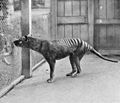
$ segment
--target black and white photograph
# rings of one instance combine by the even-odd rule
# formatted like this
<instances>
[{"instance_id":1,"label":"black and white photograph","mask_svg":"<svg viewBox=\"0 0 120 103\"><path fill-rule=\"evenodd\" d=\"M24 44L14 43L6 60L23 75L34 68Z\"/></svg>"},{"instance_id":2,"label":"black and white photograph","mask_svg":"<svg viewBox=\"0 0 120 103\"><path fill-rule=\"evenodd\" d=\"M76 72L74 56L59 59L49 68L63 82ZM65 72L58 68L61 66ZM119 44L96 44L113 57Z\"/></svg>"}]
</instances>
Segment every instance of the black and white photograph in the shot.
<instances>
[{"instance_id":1,"label":"black and white photograph","mask_svg":"<svg viewBox=\"0 0 120 103\"><path fill-rule=\"evenodd\" d=\"M120 0L0 0L0 103L120 103Z\"/></svg>"}]
</instances>

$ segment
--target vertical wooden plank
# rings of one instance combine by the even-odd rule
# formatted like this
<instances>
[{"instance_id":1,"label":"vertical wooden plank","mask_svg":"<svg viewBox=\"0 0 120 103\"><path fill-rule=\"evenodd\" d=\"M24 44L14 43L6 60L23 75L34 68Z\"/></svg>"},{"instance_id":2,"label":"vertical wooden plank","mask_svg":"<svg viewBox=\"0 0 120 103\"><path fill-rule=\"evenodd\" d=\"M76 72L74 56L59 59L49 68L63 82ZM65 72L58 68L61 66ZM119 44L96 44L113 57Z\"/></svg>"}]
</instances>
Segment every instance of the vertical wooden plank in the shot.
<instances>
[{"instance_id":1,"label":"vertical wooden plank","mask_svg":"<svg viewBox=\"0 0 120 103\"><path fill-rule=\"evenodd\" d=\"M115 42L114 44L115 40L114 29L114 25L107 25L107 42L108 48L111 48L111 50L113 46L114 47ZM114 0L107 0L107 19L113 19L114 17Z\"/></svg>"},{"instance_id":2,"label":"vertical wooden plank","mask_svg":"<svg viewBox=\"0 0 120 103\"><path fill-rule=\"evenodd\" d=\"M101 25L99 28L100 32L99 30L99 44L100 42L99 46L100 48L98 49L106 49L106 43L107 45L106 36L106 25Z\"/></svg>"},{"instance_id":3,"label":"vertical wooden plank","mask_svg":"<svg viewBox=\"0 0 120 103\"><path fill-rule=\"evenodd\" d=\"M57 0L51 0L51 7L50 11L51 9L50 20L51 18L50 23L50 31L51 39L56 39L57 31Z\"/></svg>"},{"instance_id":4,"label":"vertical wooden plank","mask_svg":"<svg viewBox=\"0 0 120 103\"><path fill-rule=\"evenodd\" d=\"M24 36L30 34L31 34L31 0L21 0L21 24L22 36ZM21 71L23 76L24 74L26 78L29 78L31 75L30 58L30 50L28 49L22 48L22 71Z\"/></svg>"},{"instance_id":5,"label":"vertical wooden plank","mask_svg":"<svg viewBox=\"0 0 120 103\"><path fill-rule=\"evenodd\" d=\"M114 0L115 4L114 2L114 18L119 19L120 19L120 0Z\"/></svg>"},{"instance_id":6,"label":"vertical wooden plank","mask_svg":"<svg viewBox=\"0 0 120 103\"><path fill-rule=\"evenodd\" d=\"M73 27L73 36L71 37L76 38L81 38L81 34L80 36L81 32L81 29L80 24L74 24Z\"/></svg>"},{"instance_id":7,"label":"vertical wooden plank","mask_svg":"<svg viewBox=\"0 0 120 103\"><path fill-rule=\"evenodd\" d=\"M95 20L98 19L99 19L99 8L100 10L99 5L99 0L94 0L94 4L95 2L94 6L95 18L94 16Z\"/></svg>"},{"instance_id":8,"label":"vertical wooden plank","mask_svg":"<svg viewBox=\"0 0 120 103\"><path fill-rule=\"evenodd\" d=\"M88 3L87 5L88 1L89 0L81 0L81 15L83 16L87 16L88 12L88 7L87 9Z\"/></svg>"},{"instance_id":9,"label":"vertical wooden plank","mask_svg":"<svg viewBox=\"0 0 120 103\"><path fill-rule=\"evenodd\" d=\"M94 23L94 47L97 51L99 48L99 38L100 32L99 25L95 25ZM94 0L94 21L95 23L96 19L99 19L99 0Z\"/></svg>"},{"instance_id":10,"label":"vertical wooden plank","mask_svg":"<svg viewBox=\"0 0 120 103\"><path fill-rule=\"evenodd\" d=\"M64 2L66 1L59 0L61 1L58 0L58 18L60 16L64 16L65 12L65 7Z\"/></svg>"},{"instance_id":11,"label":"vertical wooden plank","mask_svg":"<svg viewBox=\"0 0 120 103\"><path fill-rule=\"evenodd\" d=\"M95 35L94 36L94 48L97 50L99 50L100 46L99 41L100 43L100 37L99 39L100 31L100 25L95 25L94 30Z\"/></svg>"},{"instance_id":12,"label":"vertical wooden plank","mask_svg":"<svg viewBox=\"0 0 120 103\"><path fill-rule=\"evenodd\" d=\"M70 0L65 0L65 16L72 16L72 1Z\"/></svg>"},{"instance_id":13,"label":"vertical wooden plank","mask_svg":"<svg viewBox=\"0 0 120 103\"><path fill-rule=\"evenodd\" d=\"M89 30L89 42L93 47L94 43L93 45L94 41L93 42L94 34L94 0L88 0L88 16Z\"/></svg>"},{"instance_id":14,"label":"vertical wooden plank","mask_svg":"<svg viewBox=\"0 0 120 103\"><path fill-rule=\"evenodd\" d=\"M104 20L107 16L106 7L107 6L106 3L107 5L106 0L99 0L99 18L102 18L100 19L104 18Z\"/></svg>"},{"instance_id":15,"label":"vertical wooden plank","mask_svg":"<svg viewBox=\"0 0 120 103\"><path fill-rule=\"evenodd\" d=\"M120 25L114 25L114 33L116 38L114 39L116 39L115 42L116 40L115 45L116 49L119 50L120 48ZM120 19L120 0L114 0L114 18L116 19Z\"/></svg>"},{"instance_id":16,"label":"vertical wooden plank","mask_svg":"<svg viewBox=\"0 0 120 103\"><path fill-rule=\"evenodd\" d=\"M72 36L72 25L65 25L65 33L64 37L67 38L71 38Z\"/></svg>"},{"instance_id":17,"label":"vertical wooden plank","mask_svg":"<svg viewBox=\"0 0 120 103\"><path fill-rule=\"evenodd\" d=\"M65 34L64 36L64 25L58 25L58 31L57 29L58 32L57 39L61 39L64 38Z\"/></svg>"},{"instance_id":18,"label":"vertical wooden plank","mask_svg":"<svg viewBox=\"0 0 120 103\"><path fill-rule=\"evenodd\" d=\"M120 48L120 25L114 25L114 34L116 38L115 39L115 43L114 41L116 49L119 50Z\"/></svg>"},{"instance_id":19,"label":"vertical wooden plank","mask_svg":"<svg viewBox=\"0 0 120 103\"><path fill-rule=\"evenodd\" d=\"M72 1L70 0L66 1L65 2L65 16L72 16ZM65 25L65 37L67 38L71 38L72 36L72 25L68 24L70 25Z\"/></svg>"},{"instance_id":20,"label":"vertical wooden plank","mask_svg":"<svg viewBox=\"0 0 120 103\"><path fill-rule=\"evenodd\" d=\"M71 15L76 16L80 16L80 1L78 0L74 0L76 1L72 1L72 9L73 7L72 11L73 9L73 14ZM76 38L80 38L80 34L81 30L80 28L80 24L74 24L73 27L73 36L71 37Z\"/></svg>"},{"instance_id":21,"label":"vertical wooden plank","mask_svg":"<svg viewBox=\"0 0 120 103\"><path fill-rule=\"evenodd\" d=\"M72 1L72 6L73 10L72 8L73 14L71 15L75 16L79 16L80 14L80 8L79 10L80 6L80 1L78 0L73 1L75 0Z\"/></svg>"},{"instance_id":22,"label":"vertical wooden plank","mask_svg":"<svg viewBox=\"0 0 120 103\"><path fill-rule=\"evenodd\" d=\"M81 25L81 39L85 40L85 41L89 42L88 37L88 25L84 24L86 25Z\"/></svg>"},{"instance_id":23,"label":"vertical wooden plank","mask_svg":"<svg viewBox=\"0 0 120 103\"><path fill-rule=\"evenodd\" d=\"M114 25L107 25L107 40L106 38L107 42L107 48L111 48L111 49L116 45L114 45L116 41L115 40Z\"/></svg>"},{"instance_id":24,"label":"vertical wooden plank","mask_svg":"<svg viewBox=\"0 0 120 103\"><path fill-rule=\"evenodd\" d=\"M102 19L106 19L107 15L106 10L106 0L99 0L99 18L101 19L100 23L101 21L102 23ZM106 25L101 25L99 29L100 29L100 33L99 37L100 43L99 41L100 45L99 43L100 47L99 45L100 49L99 47L100 50L104 45L105 47L106 42L107 44L106 39Z\"/></svg>"},{"instance_id":25,"label":"vertical wooden plank","mask_svg":"<svg viewBox=\"0 0 120 103\"><path fill-rule=\"evenodd\" d=\"M120 47L120 25L114 25L114 30L115 40L116 38L115 42L115 46L118 51ZM114 0L114 19L120 19L120 0Z\"/></svg>"},{"instance_id":26,"label":"vertical wooden plank","mask_svg":"<svg viewBox=\"0 0 120 103\"><path fill-rule=\"evenodd\" d=\"M88 42L88 25L86 24L81 24L81 38L86 41ZM87 14L88 10L87 7L88 9L87 0L81 0L80 6L81 4L81 10L80 8L81 12L81 16L83 16L87 17L88 15Z\"/></svg>"},{"instance_id":27,"label":"vertical wooden plank","mask_svg":"<svg viewBox=\"0 0 120 103\"><path fill-rule=\"evenodd\" d=\"M65 14L65 1L60 0L59 2L58 0L58 17L66 15ZM57 29L58 27L57 33L58 31L57 38L58 39L64 38L64 24L62 25L58 25L58 26Z\"/></svg>"},{"instance_id":28,"label":"vertical wooden plank","mask_svg":"<svg viewBox=\"0 0 120 103\"><path fill-rule=\"evenodd\" d=\"M108 19L111 18L109 19L114 18L114 0L107 0L107 19Z\"/></svg>"}]
</instances>

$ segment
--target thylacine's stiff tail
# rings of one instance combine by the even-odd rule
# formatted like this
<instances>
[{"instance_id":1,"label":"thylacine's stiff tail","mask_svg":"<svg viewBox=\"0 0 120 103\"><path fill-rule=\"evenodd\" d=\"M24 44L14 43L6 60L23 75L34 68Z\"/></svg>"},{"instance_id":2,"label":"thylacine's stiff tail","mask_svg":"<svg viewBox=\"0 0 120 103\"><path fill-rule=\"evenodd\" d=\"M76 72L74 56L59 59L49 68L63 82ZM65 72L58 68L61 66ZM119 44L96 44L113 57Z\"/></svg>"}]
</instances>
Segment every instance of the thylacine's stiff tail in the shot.
<instances>
[{"instance_id":1,"label":"thylacine's stiff tail","mask_svg":"<svg viewBox=\"0 0 120 103\"><path fill-rule=\"evenodd\" d=\"M118 60L114 60L107 58L102 55L92 47L91 47L90 51L94 54L101 58L101 59L112 62L118 63Z\"/></svg>"}]
</instances>

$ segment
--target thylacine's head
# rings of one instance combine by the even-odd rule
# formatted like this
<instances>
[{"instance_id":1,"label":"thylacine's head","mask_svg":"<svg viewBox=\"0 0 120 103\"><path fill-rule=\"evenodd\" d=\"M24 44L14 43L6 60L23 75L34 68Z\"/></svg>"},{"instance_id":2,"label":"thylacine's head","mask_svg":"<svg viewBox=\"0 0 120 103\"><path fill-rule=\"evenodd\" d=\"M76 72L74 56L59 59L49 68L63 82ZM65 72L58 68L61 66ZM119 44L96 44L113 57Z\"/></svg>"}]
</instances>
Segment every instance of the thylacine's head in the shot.
<instances>
[{"instance_id":1,"label":"thylacine's head","mask_svg":"<svg viewBox=\"0 0 120 103\"><path fill-rule=\"evenodd\" d=\"M41 40L34 38L30 36L23 36L19 39L14 41L14 44L19 47L27 48L31 48L32 49L31 47L33 47L37 45L35 44L40 45L41 44Z\"/></svg>"},{"instance_id":2,"label":"thylacine's head","mask_svg":"<svg viewBox=\"0 0 120 103\"><path fill-rule=\"evenodd\" d=\"M46 49L48 49L49 41L41 39L34 38L30 36L23 36L19 39L14 41L14 44L19 47L28 48L33 50L39 52L43 53L45 49L47 51Z\"/></svg>"},{"instance_id":3,"label":"thylacine's head","mask_svg":"<svg viewBox=\"0 0 120 103\"><path fill-rule=\"evenodd\" d=\"M28 48L29 44L28 41L29 43L28 39L29 40L27 36L23 36L19 39L14 41L14 44L19 47L23 47Z\"/></svg>"}]
</instances>

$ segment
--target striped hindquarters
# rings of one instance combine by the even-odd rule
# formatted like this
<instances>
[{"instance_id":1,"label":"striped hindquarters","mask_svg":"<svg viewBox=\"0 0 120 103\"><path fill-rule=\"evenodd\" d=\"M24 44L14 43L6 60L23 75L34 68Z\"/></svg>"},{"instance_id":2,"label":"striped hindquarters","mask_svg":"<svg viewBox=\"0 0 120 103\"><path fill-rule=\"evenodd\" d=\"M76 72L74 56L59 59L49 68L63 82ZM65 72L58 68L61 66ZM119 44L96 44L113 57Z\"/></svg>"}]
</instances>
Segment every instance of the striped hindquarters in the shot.
<instances>
[{"instance_id":1,"label":"striped hindquarters","mask_svg":"<svg viewBox=\"0 0 120 103\"><path fill-rule=\"evenodd\" d=\"M80 39L81 38L72 38L68 39L64 39L56 40L52 41L52 42L57 44L60 45L68 47L80 47L81 49L82 50L89 51L94 48L91 47L93 46L91 46L86 42L85 41Z\"/></svg>"},{"instance_id":2,"label":"striped hindquarters","mask_svg":"<svg viewBox=\"0 0 120 103\"><path fill-rule=\"evenodd\" d=\"M85 51L89 51L93 49L93 47L86 42L82 40L81 39L82 44L81 48L85 50Z\"/></svg>"},{"instance_id":3,"label":"striped hindquarters","mask_svg":"<svg viewBox=\"0 0 120 103\"><path fill-rule=\"evenodd\" d=\"M70 47L82 45L80 44L82 43L81 39L77 38L72 38L68 39L65 39L55 40L51 42L56 43L59 45Z\"/></svg>"}]
</instances>

